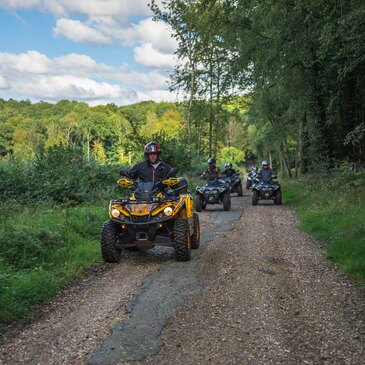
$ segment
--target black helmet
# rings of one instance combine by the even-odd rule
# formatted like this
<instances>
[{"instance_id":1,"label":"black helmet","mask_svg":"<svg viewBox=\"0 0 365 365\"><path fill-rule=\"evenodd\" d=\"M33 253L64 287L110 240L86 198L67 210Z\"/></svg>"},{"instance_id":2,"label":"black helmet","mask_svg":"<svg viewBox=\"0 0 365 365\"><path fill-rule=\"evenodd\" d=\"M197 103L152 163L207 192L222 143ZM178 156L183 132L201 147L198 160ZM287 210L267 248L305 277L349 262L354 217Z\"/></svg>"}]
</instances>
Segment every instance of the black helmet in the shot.
<instances>
[{"instance_id":1,"label":"black helmet","mask_svg":"<svg viewBox=\"0 0 365 365\"><path fill-rule=\"evenodd\" d=\"M155 142L150 141L152 142L147 143L144 148L144 155L146 160L148 160L148 155L151 153L156 153L159 159L161 151L161 150L159 145Z\"/></svg>"},{"instance_id":2,"label":"black helmet","mask_svg":"<svg viewBox=\"0 0 365 365\"><path fill-rule=\"evenodd\" d=\"M232 167L232 163L226 163L225 166L226 169L231 169Z\"/></svg>"},{"instance_id":3,"label":"black helmet","mask_svg":"<svg viewBox=\"0 0 365 365\"><path fill-rule=\"evenodd\" d=\"M216 160L215 159L210 157L208 160L208 165L213 166L216 164Z\"/></svg>"}]
</instances>

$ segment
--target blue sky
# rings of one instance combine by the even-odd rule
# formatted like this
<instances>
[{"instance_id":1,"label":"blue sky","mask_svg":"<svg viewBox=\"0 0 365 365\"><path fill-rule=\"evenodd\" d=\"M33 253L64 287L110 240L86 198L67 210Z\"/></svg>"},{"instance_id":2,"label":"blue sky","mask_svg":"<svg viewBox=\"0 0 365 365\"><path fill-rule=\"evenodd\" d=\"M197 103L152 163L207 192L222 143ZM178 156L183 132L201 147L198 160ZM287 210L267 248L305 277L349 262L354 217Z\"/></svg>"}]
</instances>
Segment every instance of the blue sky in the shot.
<instances>
[{"instance_id":1,"label":"blue sky","mask_svg":"<svg viewBox=\"0 0 365 365\"><path fill-rule=\"evenodd\" d=\"M92 105L104 104L111 102L121 105L144 100L175 100L176 96L167 91L168 75L172 70L176 61L173 54L177 46L166 24L154 22L146 0L0 0L0 98L29 99L33 101L43 100L53 102L64 99L85 101Z\"/></svg>"}]
</instances>

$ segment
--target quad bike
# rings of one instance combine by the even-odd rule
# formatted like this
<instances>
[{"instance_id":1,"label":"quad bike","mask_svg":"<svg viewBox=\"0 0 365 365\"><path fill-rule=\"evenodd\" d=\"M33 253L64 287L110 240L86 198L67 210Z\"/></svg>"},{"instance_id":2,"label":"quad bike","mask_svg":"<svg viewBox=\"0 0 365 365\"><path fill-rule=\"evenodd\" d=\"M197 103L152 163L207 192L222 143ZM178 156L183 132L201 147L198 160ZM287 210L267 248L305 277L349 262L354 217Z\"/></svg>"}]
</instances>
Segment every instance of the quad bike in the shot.
<instances>
[{"instance_id":1,"label":"quad bike","mask_svg":"<svg viewBox=\"0 0 365 365\"><path fill-rule=\"evenodd\" d=\"M237 170L238 171L231 176L226 176L222 175L222 180L223 180L229 184L231 193L237 192L238 196L242 196L243 194L241 179L239 177L239 171Z\"/></svg>"},{"instance_id":2,"label":"quad bike","mask_svg":"<svg viewBox=\"0 0 365 365\"><path fill-rule=\"evenodd\" d=\"M189 193L182 193L187 191L186 179L170 177L156 183L150 182L138 182L126 177L118 179L118 184L125 188L129 188L134 191L131 197L110 201L109 208L110 219L104 223L101 235L101 249L103 260L107 262L116 262L120 261L120 255L123 250L131 250L150 249L157 245L174 247L176 261L189 261L191 257L191 249L199 249L200 241L200 228L198 214L193 212L193 200Z\"/></svg>"},{"instance_id":3,"label":"quad bike","mask_svg":"<svg viewBox=\"0 0 365 365\"><path fill-rule=\"evenodd\" d=\"M216 178L210 181L208 179L207 183L201 186L197 186L196 190L195 201L195 208L197 212L201 212L202 209L205 210L207 204L223 204L223 208L225 211L229 211L231 207L231 203L230 188L229 184L224 180L220 178ZM206 177L202 177L206 179Z\"/></svg>"},{"instance_id":4,"label":"quad bike","mask_svg":"<svg viewBox=\"0 0 365 365\"><path fill-rule=\"evenodd\" d=\"M277 178L274 175L270 181L262 181L255 177L252 187L252 193L253 191L252 200L252 205L257 205L259 200L274 200L274 204L278 205L282 205L282 195L281 188L278 182L273 180L273 179Z\"/></svg>"}]
</instances>

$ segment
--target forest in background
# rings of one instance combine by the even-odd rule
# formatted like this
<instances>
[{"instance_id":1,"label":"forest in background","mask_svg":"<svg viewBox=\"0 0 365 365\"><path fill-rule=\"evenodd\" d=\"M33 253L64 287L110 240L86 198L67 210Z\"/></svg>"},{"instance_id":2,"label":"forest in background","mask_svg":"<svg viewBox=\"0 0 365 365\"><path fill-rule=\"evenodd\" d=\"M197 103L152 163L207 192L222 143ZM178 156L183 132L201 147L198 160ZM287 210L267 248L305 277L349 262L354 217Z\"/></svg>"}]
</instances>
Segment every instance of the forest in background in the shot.
<instances>
[{"instance_id":1,"label":"forest in background","mask_svg":"<svg viewBox=\"0 0 365 365\"><path fill-rule=\"evenodd\" d=\"M148 141L155 140L162 146L164 160L184 171L189 170L194 166L204 164L209 156L209 124L207 114L208 104L201 102L199 108L200 114L190 128L190 134L185 121L185 103L178 104L163 102L157 103L148 101L122 107L111 104L104 106L91 107L84 103L64 100L54 104L43 102L33 104L29 101L0 100L0 159L5 163L18 163L31 162L54 148L77 150L88 161L93 160L100 164L133 164L143 159L143 147ZM221 114L223 125L213 133L215 155L225 160L230 158L235 164L244 162L244 120L242 111L230 104L222 107Z\"/></svg>"},{"instance_id":2,"label":"forest in background","mask_svg":"<svg viewBox=\"0 0 365 365\"><path fill-rule=\"evenodd\" d=\"M151 7L155 14L155 19L170 25L179 44L177 55L181 62L172 76L171 88L185 92L188 97L188 124L196 119L195 106L202 99L208 101L210 108L210 131L214 132L221 125L220 106L228 98L244 94L250 96L250 106L247 115L249 122L255 130L254 148L257 155L266 158L271 154L274 160L290 178L293 168L296 175L319 169L328 169L336 167L343 162L363 165L365 158L365 3L361 0L348 1L338 0L182 0L162 1L162 7L152 0Z\"/></svg>"}]
</instances>

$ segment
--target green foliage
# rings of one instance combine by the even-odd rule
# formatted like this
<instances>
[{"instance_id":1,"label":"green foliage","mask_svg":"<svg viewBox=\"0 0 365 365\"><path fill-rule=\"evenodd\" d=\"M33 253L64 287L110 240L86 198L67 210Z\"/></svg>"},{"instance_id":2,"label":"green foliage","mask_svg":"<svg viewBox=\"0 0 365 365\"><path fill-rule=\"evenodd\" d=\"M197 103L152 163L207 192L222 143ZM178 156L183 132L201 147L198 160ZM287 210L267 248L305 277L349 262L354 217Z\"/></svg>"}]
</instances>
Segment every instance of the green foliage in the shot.
<instances>
[{"instance_id":1,"label":"green foliage","mask_svg":"<svg viewBox=\"0 0 365 365\"><path fill-rule=\"evenodd\" d=\"M326 242L326 249L328 256L337 262L342 271L350 275L361 283L365 285L365 227L364 223L365 209L365 191L364 187L365 177L364 173L356 174L348 170L346 171L323 175L311 175L299 181L285 182L283 188L285 201L298 212L302 228L311 233L317 238Z\"/></svg>"},{"instance_id":2,"label":"green foliage","mask_svg":"<svg viewBox=\"0 0 365 365\"><path fill-rule=\"evenodd\" d=\"M234 147L223 147L219 152L218 157L220 161L225 163L230 162L235 165L242 165L244 162L245 155L243 151L238 149Z\"/></svg>"},{"instance_id":3,"label":"green foliage","mask_svg":"<svg viewBox=\"0 0 365 365\"><path fill-rule=\"evenodd\" d=\"M10 216L6 217L1 216L0 239L0 322L20 320L34 312L40 302L47 301L64 285L75 279L87 269L100 261L100 250L99 237L102 224L107 218L107 205L103 201L101 205L86 205L70 208L64 208L43 203L35 207L15 207ZM5 209L8 213L12 209Z\"/></svg>"},{"instance_id":4,"label":"green foliage","mask_svg":"<svg viewBox=\"0 0 365 365\"><path fill-rule=\"evenodd\" d=\"M99 199L110 194L115 186L115 182L118 176L118 166L106 165L100 165L93 161L87 161L80 150L76 149L60 147L54 147L38 156L32 163L16 164L0 164L0 197L5 200L14 198L25 203L41 201L42 200L51 200L62 203L75 204L87 201Z\"/></svg>"},{"instance_id":5,"label":"green foliage","mask_svg":"<svg viewBox=\"0 0 365 365\"><path fill-rule=\"evenodd\" d=\"M177 54L181 60L172 77L173 88L182 89L189 97L187 118L194 125L202 119L202 111L205 106L205 118L209 123L208 140L209 155L215 155L220 147L218 141L227 130L227 119L222 112L222 107L227 99L234 98L236 92L250 96L251 103L242 135L247 135L237 148L246 147L246 154L266 158L270 154L290 177L292 167L304 173L317 168L334 168L339 161L365 162L364 106L365 102L365 48L363 38L365 30L365 4L363 0L343 2L322 0L309 2L300 0L291 2L285 0L271 1L208 1L173 0L158 2L153 0L151 6L157 20L164 21L170 25L179 44ZM251 125L256 127L254 135L248 131Z\"/></svg>"}]
</instances>

